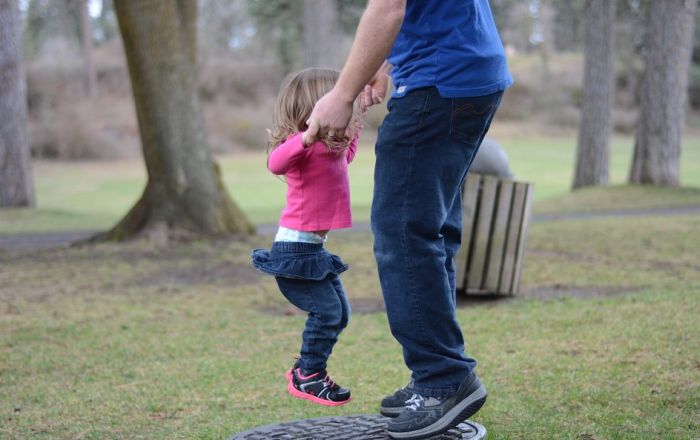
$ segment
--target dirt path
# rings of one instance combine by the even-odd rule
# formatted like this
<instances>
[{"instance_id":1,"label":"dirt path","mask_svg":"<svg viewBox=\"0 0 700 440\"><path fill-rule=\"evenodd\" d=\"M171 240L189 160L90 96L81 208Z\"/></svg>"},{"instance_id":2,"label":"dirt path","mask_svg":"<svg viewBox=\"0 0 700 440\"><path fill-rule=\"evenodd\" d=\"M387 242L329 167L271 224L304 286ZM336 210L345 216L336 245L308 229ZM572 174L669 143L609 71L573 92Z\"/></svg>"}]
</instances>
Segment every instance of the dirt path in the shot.
<instances>
[{"instance_id":1,"label":"dirt path","mask_svg":"<svg viewBox=\"0 0 700 440\"><path fill-rule=\"evenodd\" d=\"M532 221L538 223L556 221L587 220L585 219L613 218L640 217L668 216L689 215L700 215L700 206L684 206L684 207L640 209L616 210L600 211L596 212L564 213L539 214L533 216Z\"/></svg>"},{"instance_id":2,"label":"dirt path","mask_svg":"<svg viewBox=\"0 0 700 440\"><path fill-rule=\"evenodd\" d=\"M0 235L0 250L36 250L53 248L68 245L74 242L86 239L98 231L67 231L65 232L54 232L6 235Z\"/></svg>"},{"instance_id":3,"label":"dirt path","mask_svg":"<svg viewBox=\"0 0 700 440\"><path fill-rule=\"evenodd\" d=\"M700 215L700 206L687 206L683 207L607 211L584 213L565 213L539 214L533 215L532 222L537 223L608 218L623 218L688 215ZM8 251L23 250L37 250L46 249L69 245L74 242L86 239L98 231L68 231L66 232L54 232L6 235L0 235L0 250ZM350 233L354 231L365 232L370 231L370 222L357 222L352 229L340 233ZM278 226L270 224L258 225L258 234L264 235L273 234Z\"/></svg>"}]
</instances>

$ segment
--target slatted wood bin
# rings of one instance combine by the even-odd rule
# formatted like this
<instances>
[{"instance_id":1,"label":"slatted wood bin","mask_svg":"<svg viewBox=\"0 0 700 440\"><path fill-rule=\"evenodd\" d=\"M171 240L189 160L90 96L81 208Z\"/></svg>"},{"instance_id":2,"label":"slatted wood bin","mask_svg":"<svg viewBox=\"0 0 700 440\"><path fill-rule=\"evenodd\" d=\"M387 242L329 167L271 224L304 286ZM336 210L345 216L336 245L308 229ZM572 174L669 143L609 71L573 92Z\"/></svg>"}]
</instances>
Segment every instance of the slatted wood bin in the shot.
<instances>
[{"instance_id":1,"label":"slatted wood bin","mask_svg":"<svg viewBox=\"0 0 700 440\"><path fill-rule=\"evenodd\" d=\"M501 295L514 295L518 292L526 237L534 189L532 184L500 179L492 176L469 173L463 187L463 225L461 247L455 258L456 268L456 288L470 295L496 294Z\"/></svg>"}]
</instances>

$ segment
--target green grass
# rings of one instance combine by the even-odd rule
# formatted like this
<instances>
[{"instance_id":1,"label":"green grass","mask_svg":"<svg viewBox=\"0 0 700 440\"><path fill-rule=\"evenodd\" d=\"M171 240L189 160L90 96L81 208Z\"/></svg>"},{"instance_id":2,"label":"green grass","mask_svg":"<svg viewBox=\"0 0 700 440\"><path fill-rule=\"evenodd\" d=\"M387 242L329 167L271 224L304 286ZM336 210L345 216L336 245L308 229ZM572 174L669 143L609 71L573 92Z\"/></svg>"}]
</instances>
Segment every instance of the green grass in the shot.
<instances>
[{"instance_id":1,"label":"green grass","mask_svg":"<svg viewBox=\"0 0 700 440\"><path fill-rule=\"evenodd\" d=\"M645 210L650 210L666 208L693 207L700 207L700 187L686 187L680 188L658 187L646 185L618 185L620 186L586 188L577 190L560 196L556 196L537 201L534 208L536 213L540 214L563 213L586 213L606 211Z\"/></svg>"},{"instance_id":2,"label":"green grass","mask_svg":"<svg viewBox=\"0 0 700 440\"><path fill-rule=\"evenodd\" d=\"M392 339L384 313L355 314L332 356L330 369L334 376L353 390L354 402L339 409L322 408L287 396L282 375L298 349L304 316L268 313L287 308L272 279L249 268L249 248L267 245L271 237L256 237L244 242L194 242L159 249L143 242L30 252L0 252L0 438L31 438L220 439L254 426L296 418L376 412L378 400L408 380L398 344ZM698 260L700 217L689 216L668 218L614 219L535 224L530 230L521 297L471 306L458 310L470 354L479 359L479 373L491 391L488 403L474 419L488 426L490 439L617 439L698 438L700 406L700 287L700 268ZM368 232L335 234L328 247L352 265L342 277L352 301L376 301L380 296ZM585 291L601 295L534 300L534 292L553 290L560 292Z\"/></svg>"},{"instance_id":3,"label":"green grass","mask_svg":"<svg viewBox=\"0 0 700 440\"><path fill-rule=\"evenodd\" d=\"M540 139L528 138L522 139L516 138L502 141L507 150L513 171L519 179L533 182L536 186L536 197L541 200L566 194L569 190L572 181L575 152L576 138L544 138ZM623 184L627 178L632 155L633 138L616 136L611 140L610 174L610 184L615 185ZM688 136L684 139L681 169L681 181L684 187L700 187L700 138Z\"/></svg>"},{"instance_id":4,"label":"green grass","mask_svg":"<svg viewBox=\"0 0 700 440\"><path fill-rule=\"evenodd\" d=\"M5 209L0 212L0 234L41 231L99 229L109 227L118 221L136 201L143 189L145 182L145 172L143 162L134 160L122 162L77 162L55 161L35 161L33 169L38 209Z\"/></svg>"},{"instance_id":5,"label":"green grass","mask_svg":"<svg viewBox=\"0 0 700 440\"><path fill-rule=\"evenodd\" d=\"M116 223L128 210L139 197L145 182L143 162L139 160L116 162L55 162L39 161L34 164L34 174L37 192L38 209L31 209L0 210L0 234L61 230L105 229ZM540 138L499 138L506 147L514 172L519 180L529 181L535 183L536 211L551 212L560 210L575 211L582 205L588 210L609 209L604 201L599 207L596 201L600 190L589 192L587 196L569 195L575 144L574 137ZM223 175L230 192L255 223L275 223L284 203L285 184L265 170L265 153L247 153L222 158ZM373 146L368 136L351 168L353 213L356 220L368 221L373 183ZM699 191L673 190L644 190L616 190L615 207L635 208L700 205ZM700 188L700 136L686 136L683 148L681 183L687 187ZM625 181L631 156L632 137L614 137L611 148L611 185L622 185ZM652 191L655 197L645 193Z\"/></svg>"}]
</instances>

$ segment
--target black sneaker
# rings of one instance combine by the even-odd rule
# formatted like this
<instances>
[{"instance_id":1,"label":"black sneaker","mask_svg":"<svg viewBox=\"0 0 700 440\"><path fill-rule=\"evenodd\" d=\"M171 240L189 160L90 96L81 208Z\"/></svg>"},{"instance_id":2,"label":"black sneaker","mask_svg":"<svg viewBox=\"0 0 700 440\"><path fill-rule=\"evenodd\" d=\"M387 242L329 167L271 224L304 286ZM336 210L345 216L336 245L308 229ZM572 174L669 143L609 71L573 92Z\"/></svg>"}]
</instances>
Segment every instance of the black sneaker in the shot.
<instances>
[{"instance_id":1,"label":"black sneaker","mask_svg":"<svg viewBox=\"0 0 700 440\"><path fill-rule=\"evenodd\" d=\"M326 406L339 406L348 403L351 399L351 394L350 390L341 387L332 380L325 370L304 376L296 365L292 369L288 370L286 374L289 393L295 397L311 401L318 404Z\"/></svg>"},{"instance_id":2,"label":"black sneaker","mask_svg":"<svg viewBox=\"0 0 700 440\"><path fill-rule=\"evenodd\" d=\"M407 390L412 384L410 381L406 387L399 389L393 394L383 398L380 405L380 414L386 417L396 417L407 407L407 401L413 397L415 394Z\"/></svg>"},{"instance_id":3,"label":"black sneaker","mask_svg":"<svg viewBox=\"0 0 700 440\"><path fill-rule=\"evenodd\" d=\"M416 394L406 402L407 406L399 415L388 422L387 432L390 437L396 439L421 439L442 433L458 425L477 412L483 405L487 397L487 392L485 387L473 372L460 386L457 392L452 397L439 399L432 397L426 397Z\"/></svg>"}]
</instances>

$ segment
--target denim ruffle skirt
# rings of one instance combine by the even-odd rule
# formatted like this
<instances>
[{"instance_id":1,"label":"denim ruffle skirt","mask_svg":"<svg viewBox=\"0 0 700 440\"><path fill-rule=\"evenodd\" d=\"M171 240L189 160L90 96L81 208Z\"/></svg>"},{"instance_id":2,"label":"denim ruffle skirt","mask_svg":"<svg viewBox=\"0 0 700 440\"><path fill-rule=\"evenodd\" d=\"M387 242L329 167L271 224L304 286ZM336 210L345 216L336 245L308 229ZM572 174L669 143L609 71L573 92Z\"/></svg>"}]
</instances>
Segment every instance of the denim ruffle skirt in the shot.
<instances>
[{"instance_id":1,"label":"denim ruffle skirt","mask_svg":"<svg viewBox=\"0 0 700 440\"><path fill-rule=\"evenodd\" d=\"M324 249L322 244L295 242L278 242L273 242L271 250L261 249L254 249L251 254L253 266L267 274L289 278L312 280L323 280L330 274L339 274L347 270L349 266L338 256L331 254Z\"/></svg>"}]
</instances>

